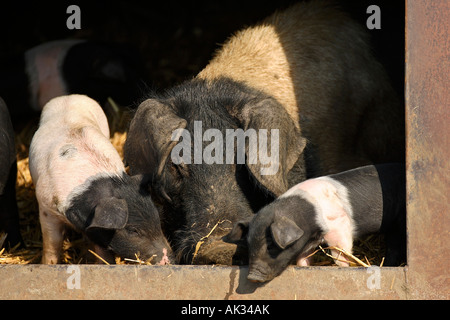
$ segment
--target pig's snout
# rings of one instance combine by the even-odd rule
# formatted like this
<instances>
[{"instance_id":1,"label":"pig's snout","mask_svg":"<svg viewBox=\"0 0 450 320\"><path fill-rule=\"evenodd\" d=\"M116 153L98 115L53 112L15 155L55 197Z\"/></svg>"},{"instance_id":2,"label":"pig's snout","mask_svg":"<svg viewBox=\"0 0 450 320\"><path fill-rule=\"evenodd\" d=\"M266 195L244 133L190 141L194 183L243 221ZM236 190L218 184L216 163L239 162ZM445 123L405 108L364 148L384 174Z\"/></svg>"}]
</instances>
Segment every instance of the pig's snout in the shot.
<instances>
[{"instance_id":1,"label":"pig's snout","mask_svg":"<svg viewBox=\"0 0 450 320\"><path fill-rule=\"evenodd\" d=\"M153 265L167 265L172 264L174 260L171 249L168 249L164 247L163 248L156 251L153 251L154 254L150 255L150 257L144 261Z\"/></svg>"},{"instance_id":2,"label":"pig's snout","mask_svg":"<svg viewBox=\"0 0 450 320\"><path fill-rule=\"evenodd\" d=\"M252 282L258 282L260 283L269 281L273 279L270 275L265 272L263 272L257 268L250 266L249 271L249 275L248 273L247 279Z\"/></svg>"},{"instance_id":3,"label":"pig's snout","mask_svg":"<svg viewBox=\"0 0 450 320\"><path fill-rule=\"evenodd\" d=\"M158 262L158 265L169 265L170 263L170 259L168 255L168 250L165 248L164 247L162 251L163 253L162 259Z\"/></svg>"},{"instance_id":4,"label":"pig's snout","mask_svg":"<svg viewBox=\"0 0 450 320\"><path fill-rule=\"evenodd\" d=\"M252 282L262 283L267 281L270 279L268 279L260 273L258 272L249 272L247 279Z\"/></svg>"}]
</instances>

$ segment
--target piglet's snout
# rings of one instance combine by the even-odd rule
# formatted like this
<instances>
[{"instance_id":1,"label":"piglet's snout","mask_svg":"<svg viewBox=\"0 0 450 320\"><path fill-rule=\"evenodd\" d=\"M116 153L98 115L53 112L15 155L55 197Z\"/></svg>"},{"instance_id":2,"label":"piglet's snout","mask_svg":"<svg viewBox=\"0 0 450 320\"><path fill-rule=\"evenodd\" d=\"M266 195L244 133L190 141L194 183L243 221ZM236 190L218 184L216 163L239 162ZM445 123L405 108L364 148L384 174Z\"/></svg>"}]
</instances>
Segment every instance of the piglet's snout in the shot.
<instances>
[{"instance_id":1,"label":"piglet's snout","mask_svg":"<svg viewBox=\"0 0 450 320\"><path fill-rule=\"evenodd\" d=\"M175 260L171 251L170 247L168 248L163 247L162 249L154 250L153 250L151 254L145 255L138 255L142 263L154 265L168 265L174 262Z\"/></svg>"},{"instance_id":2,"label":"piglet's snout","mask_svg":"<svg viewBox=\"0 0 450 320\"><path fill-rule=\"evenodd\" d=\"M252 282L261 282L259 283L270 281L273 277L266 271L270 270L270 269L267 264L262 261L259 261L255 263L251 263L249 267L249 273L247 277L248 280Z\"/></svg>"},{"instance_id":3,"label":"piglet's snout","mask_svg":"<svg viewBox=\"0 0 450 320\"><path fill-rule=\"evenodd\" d=\"M158 263L158 265L169 265L170 263L170 259L168 255L168 250L165 248L163 248L162 253L163 251L163 256L161 260Z\"/></svg>"}]
</instances>

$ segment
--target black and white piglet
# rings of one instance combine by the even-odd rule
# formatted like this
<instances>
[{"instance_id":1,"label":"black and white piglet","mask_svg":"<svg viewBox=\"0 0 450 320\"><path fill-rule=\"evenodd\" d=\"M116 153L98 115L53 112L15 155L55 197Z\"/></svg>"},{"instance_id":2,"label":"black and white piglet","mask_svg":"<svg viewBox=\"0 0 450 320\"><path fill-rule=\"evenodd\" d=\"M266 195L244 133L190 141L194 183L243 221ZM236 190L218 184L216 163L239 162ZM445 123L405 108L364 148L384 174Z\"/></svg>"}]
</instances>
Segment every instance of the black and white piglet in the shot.
<instances>
[{"instance_id":1,"label":"black and white piglet","mask_svg":"<svg viewBox=\"0 0 450 320\"><path fill-rule=\"evenodd\" d=\"M0 97L0 236L3 232L7 237L0 237L0 250L3 245L7 248L13 247L19 243L23 243L19 228L19 219L18 210L16 202L16 196L15 187L17 172L16 152L14 140L14 132L7 107L4 101Z\"/></svg>"},{"instance_id":2,"label":"black and white piglet","mask_svg":"<svg viewBox=\"0 0 450 320\"><path fill-rule=\"evenodd\" d=\"M382 232L386 234L386 265L398 265L405 257L406 246L405 197L405 167L401 164L382 164L365 166L340 173L308 180L298 184L291 188L273 202L262 209L251 219L237 223L225 240L234 241L246 237L249 253L249 280L260 282L269 281L278 275L290 264L294 262L304 266L309 264L306 258L322 241L351 253L354 239L370 233ZM348 261L344 255L339 256L339 252L332 250L332 255L336 258L336 263L341 266L348 266Z\"/></svg>"},{"instance_id":3,"label":"black and white piglet","mask_svg":"<svg viewBox=\"0 0 450 320\"><path fill-rule=\"evenodd\" d=\"M62 244L64 226L69 225L86 234L88 238L94 242L97 253L112 260L112 253L125 258L134 258L137 253L142 260L152 258L152 263L168 264L171 253L171 249L161 230L159 214L145 188L141 187L142 176L131 177L127 175L121 158L109 140L109 129L106 117L101 108L95 101L85 95L70 95L52 99L44 108L40 120L40 125L31 142L29 159L30 171L36 189L43 240L43 252L42 263L58 263Z\"/></svg>"}]
</instances>

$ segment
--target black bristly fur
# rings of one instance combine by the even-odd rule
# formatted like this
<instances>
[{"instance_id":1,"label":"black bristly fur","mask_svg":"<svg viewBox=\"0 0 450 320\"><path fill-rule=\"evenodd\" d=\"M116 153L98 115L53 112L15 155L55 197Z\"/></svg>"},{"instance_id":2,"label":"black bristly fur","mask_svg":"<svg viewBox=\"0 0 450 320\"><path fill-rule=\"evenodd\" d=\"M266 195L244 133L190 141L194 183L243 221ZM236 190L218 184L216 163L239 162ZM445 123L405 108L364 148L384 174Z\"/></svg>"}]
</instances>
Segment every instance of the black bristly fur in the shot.
<instances>
[{"instance_id":1,"label":"black bristly fur","mask_svg":"<svg viewBox=\"0 0 450 320\"><path fill-rule=\"evenodd\" d=\"M139 254L140 258L144 260L156 255L155 261L161 261L163 249L167 248L167 253L170 254L170 247L162 232L159 214L151 199L150 195L146 187L146 178L141 176L130 177L123 172L122 176L105 176L94 178L88 183L87 188L72 198L66 211L66 217L78 230L86 233L93 242L110 251L124 258L135 258L135 254ZM115 198L125 200L128 213L128 218L125 227L113 230L98 228L89 229L94 218L95 211L102 199Z\"/></svg>"},{"instance_id":2,"label":"black bristly fur","mask_svg":"<svg viewBox=\"0 0 450 320\"><path fill-rule=\"evenodd\" d=\"M178 195L181 205L176 208L179 213L175 216L183 216L185 221L183 226L178 226L174 234L174 240L182 261L190 261L196 243L219 221L227 220L231 223L221 224L222 228L231 227L234 222L251 215L273 199L269 192L265 189L260 187L245 166L239 164L233 165L229 164L199 165L192 164L187 167L189 178L181 182L180 194ZM187 128L193 138L194 120L202 120L203 130L210 128L219 129L225 138L225 130L241 128L238 118L229 115L237 112L250 102L264 99L266 96L234 81L225 78L211 83L201 80L189 81L166 92L166 99L177 111L177 115L189 121ZM217 210L212 217L203 210L213 204ZM166 181L165 186L171 186L175 181ZM217 189L214 193L209 190L211 184ZM173 197L177 197L172 192L168 192ZM204 142L204 147L209 142ZM196 226L191 227L196 222Z\"/></svg>"},{"instance_id":3,"label":"black bristly fur","mask_svg":"<svg viewBox=\"0 0 450 320\"><path fill-rule=\"evenodd\" d=\"M233 223L251 215L273 199L273 195L267 190L261 187L248 170L244 164L214 164L210 165L202 164L174 165L169 156L161 176L156 175L152 172L145 172L152 177L150 184L153 197L163 204L162 211L163 229L170 240L180 262L189 263L192 258L196 243L211 230L217 222L221 221L222 236L230 229ZM194 121L202 121L202 129L215 128L222 132L225 145L225 129L243 128L238 118L238 113L246 105L269 97L244 85L225 78L212 82L195 79L175 87L160 95L152 95L151 98L168 105L173 109L177 116L187 121L186 129L191 133L192 143L192 149L194 143L193 137ZM202 151L205 146L211 142L203 142ZM170 197L169 202L165 196ZM145 126L142 130L148 130ZM125 150L125 159L127 154Z\"/></svg>"},{"instance_id":4,"label":"black bristly fur","mask_svg":"<svg viewBox=\"0 0 450 320\"><path fill-rule=\"evenodd\" d=\"M3 244L8 250L18 244L25 246L19 230L19 217L16 199L16 192L15 188L17 172L17 166L15 150L14 136L14 132L7 107L1 97L0 100L0 233L5 232L7 236ZM2 246L2 243L0 243L0 250Z\"/></svg>"}]
</instances>

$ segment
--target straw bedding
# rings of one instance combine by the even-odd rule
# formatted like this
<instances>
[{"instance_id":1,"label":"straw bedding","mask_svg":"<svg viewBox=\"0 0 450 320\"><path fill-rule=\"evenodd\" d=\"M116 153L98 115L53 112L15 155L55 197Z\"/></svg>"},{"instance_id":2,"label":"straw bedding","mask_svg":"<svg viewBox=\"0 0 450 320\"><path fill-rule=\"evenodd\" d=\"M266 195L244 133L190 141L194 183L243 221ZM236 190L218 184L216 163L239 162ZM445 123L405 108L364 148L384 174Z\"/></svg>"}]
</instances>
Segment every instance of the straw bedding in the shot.
<instances>
[{"instance_id":1,"label":"straw bedding","mask_svg":"<svg viewBox=\"0 0 450 320\"><path fill-rule=\"evenodd\" d=\"M16 195L20 218L21 233L26 244L26 249L14 248L8 251L0 249L0 264L30 264L39 263L41 258L42 240L38 214L38 205L35 196L35 192L28 165L28 150L31 139L37 127L38 119L28 124L16 137L17 159L17 165L18 169L16 187ZM67 264L104 263L90 250L84 237L71 229L67 228L63 246L62 263ZM384 253L384 246L382 236L372 235L363 240L356 241L353 250L354 255L348 255L354 266L382 265ZM119 107L110 99L108 104L104 107L106 112L109 116L111 135L110 141L123 159L123 148L126 138L126 129L131 115ZM313 265L326 266L335 265L329 254L330 248L318 248L313 255ZM141 261L137 255L136 259L124 259L116 258L116 264L149 264L149 262ZM197 244L196 252L200 250L205 239Z\"/></svg>"}]
</instances>

